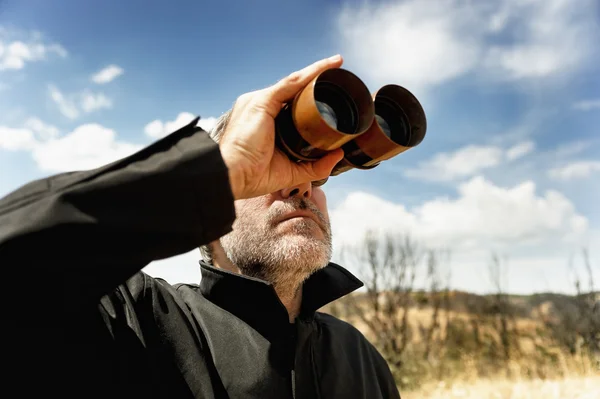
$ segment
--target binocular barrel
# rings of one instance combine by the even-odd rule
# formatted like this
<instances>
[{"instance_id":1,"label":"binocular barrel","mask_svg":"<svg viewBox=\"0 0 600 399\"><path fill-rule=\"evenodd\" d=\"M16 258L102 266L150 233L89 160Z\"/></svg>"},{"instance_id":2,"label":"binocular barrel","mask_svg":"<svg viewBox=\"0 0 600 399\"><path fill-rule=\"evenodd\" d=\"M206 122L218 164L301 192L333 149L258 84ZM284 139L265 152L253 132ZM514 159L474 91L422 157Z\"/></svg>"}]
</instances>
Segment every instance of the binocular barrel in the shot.
<instances>
[{"instance_id":1,"label":"binocular barrel","mask_svg":"<svg viewBox=\"0 0 600 399\"><path fill-rule=\"evenodd\" d=\"M286 104L276 118L276 144L292 161L315 161L331 151L341 147L344 151L344 157L334 168L330 176L335 176L354 168L366 170L374 168L382 162L420 144L426 134L426 118L422 106L413 94L403 87L391 84L382 87L372 95L364 83L355 75L345 69L338 68L324 71L312 81L290 102ZM328 178L313 183L316 187L324 184Z\"/></svg>"}]
</instances>

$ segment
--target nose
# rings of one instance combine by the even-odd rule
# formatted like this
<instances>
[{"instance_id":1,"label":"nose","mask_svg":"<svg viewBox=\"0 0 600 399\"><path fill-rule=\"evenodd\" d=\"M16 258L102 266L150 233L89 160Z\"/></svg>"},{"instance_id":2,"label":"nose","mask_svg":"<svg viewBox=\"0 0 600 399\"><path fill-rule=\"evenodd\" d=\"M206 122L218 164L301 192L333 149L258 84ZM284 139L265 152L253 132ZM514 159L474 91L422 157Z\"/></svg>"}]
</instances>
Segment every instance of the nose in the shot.
<instances>
[{"instance_id":1,"label":"nose","mask_svg":"<svg viewBox=\"0 0 600 399\"><path fill-rule=\"evenodd\" d=\"M290 198L295 196L308 199L312 197L312 183L308 182L303 184L281 190L280 195L285 199Z\"/></svg>"}]
</instances>

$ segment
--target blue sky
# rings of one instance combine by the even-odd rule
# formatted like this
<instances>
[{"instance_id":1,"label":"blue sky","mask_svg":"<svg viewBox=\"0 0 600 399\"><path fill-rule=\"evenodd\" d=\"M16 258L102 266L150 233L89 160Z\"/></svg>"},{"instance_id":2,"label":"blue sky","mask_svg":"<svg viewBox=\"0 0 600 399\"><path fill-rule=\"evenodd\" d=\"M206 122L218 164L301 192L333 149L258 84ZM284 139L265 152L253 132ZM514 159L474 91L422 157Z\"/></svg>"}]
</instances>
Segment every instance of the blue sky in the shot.
<instances>
[{"instance_id":1,"label":"blue sky","mask_svg":"<svg viewBox=\"0 0 600 399\"><path fill-rule=\"evenodd\" d=\"M598 2L582 0L575 6L564 0L510 0L471 2L466 0L249 2L235 1L208 2L106 1L98 2L62 1L60 8L48 1L4 1L0 4L0 196L32 179L68 170L95 167L132 152L199 114L206 128L243 93L272 84L280 78L320 58L339 53L345 57L344 67L358 74L373 92L385 83L401 84L418 95L428 115L428 132L423 144L367 172L352 171L330 179L325 187L328 194L338 261L341 245L356 245L367 228L414 235L425 247L452 248L452 287L483 293L491 288L486 270L491 250L508 256L507 289L514 292L569 291L573 288L567 261L584 246L589 247L598 282L600 275L600 183L600 23ZM151 264L146 271L172 281L198 281L196 252ZM359 265L348 264L349 269L361 275ZM576 257L575 266L581 272L581 260Z\"/></svg>"}]
</instances>

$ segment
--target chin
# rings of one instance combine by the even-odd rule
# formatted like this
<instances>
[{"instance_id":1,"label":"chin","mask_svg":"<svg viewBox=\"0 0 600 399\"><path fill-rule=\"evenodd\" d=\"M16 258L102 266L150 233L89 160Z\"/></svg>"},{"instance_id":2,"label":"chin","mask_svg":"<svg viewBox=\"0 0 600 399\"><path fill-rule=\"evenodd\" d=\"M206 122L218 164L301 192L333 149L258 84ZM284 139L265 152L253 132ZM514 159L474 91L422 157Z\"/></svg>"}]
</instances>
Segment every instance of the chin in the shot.
<instances>
[{"instance_id":1,"label":"chin","mask_svg":"<svg viewBox=\"0 0 600 399\"><path fill-rule=\"evenodd\" d=\"M317 251L320 252L324 252L327 246L322 237L317 237L313 235L299 234L286 234L285 236L281 237L280 242L282 242L284 247L293 248L294 252L303 250L313 252Z\"/></svg>"},{"instance_id":2,"label":"chin","mask_svg":"<svg viewBox=\"0 0 600 399\"><path fill-rule=\"evenodd\" d=\"M287 235L280 240L281 245L279 247L283 256L286 258L286 263L304 265L311 269L324 267L328 264L330 257L330 252L329 247L324 241L313 236L299 235Z\"/></svg>"}]
</instances>

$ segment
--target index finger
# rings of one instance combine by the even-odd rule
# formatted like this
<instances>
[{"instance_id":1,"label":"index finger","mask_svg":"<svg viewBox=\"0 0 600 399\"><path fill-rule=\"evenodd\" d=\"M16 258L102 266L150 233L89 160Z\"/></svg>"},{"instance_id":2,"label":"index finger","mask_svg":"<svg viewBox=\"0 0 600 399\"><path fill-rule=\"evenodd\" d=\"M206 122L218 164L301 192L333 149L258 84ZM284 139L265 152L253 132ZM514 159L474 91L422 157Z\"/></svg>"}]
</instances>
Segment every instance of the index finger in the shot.
<instances>
[{"instance_id":1,"label":"index finger","mask_svg":"<svg viewBox=\"0 0 600 399\"><path fill-rule=\"evenodd\" d=\"M267 111L275 116L280 110L282 104L290 100L312 80L326 70L340 67L344 61L339 54L328 58L320 60L300 70L294 72L282 79L274 85L266 89L266 98L268 106L274 108Z\"/></svg>"}]
</instances>

